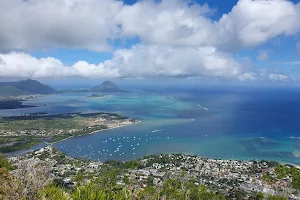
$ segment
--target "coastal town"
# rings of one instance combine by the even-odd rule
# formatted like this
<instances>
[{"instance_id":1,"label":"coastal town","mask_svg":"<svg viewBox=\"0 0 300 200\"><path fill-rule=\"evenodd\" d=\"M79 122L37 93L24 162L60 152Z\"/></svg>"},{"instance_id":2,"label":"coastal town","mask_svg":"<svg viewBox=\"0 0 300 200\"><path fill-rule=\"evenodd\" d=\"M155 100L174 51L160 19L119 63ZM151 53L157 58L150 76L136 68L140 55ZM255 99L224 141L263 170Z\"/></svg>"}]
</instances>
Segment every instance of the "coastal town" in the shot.
<instances>
[{"instance_id":1,"label":"coastal town","mask_svg":"<svg viewBox=\"0 0 300 200\"><path fill-rule=\"evenodd\" d=\"M126 162L109 160L104 162L72 158L57 150L52 146L48 146L38 150L29 152L23 155L11 157L9 158L12 163L17 166L24 162L39 163L47 163L51 172L51 177L58 183L66 187L75 187L78 181L78 176L82 177L83 181L87 182L100 176L102 170L110 168L117 169L118 173L117 178L117 184L130 187L133 190L143 190L148 187L162 188L167 180L173 179L183 181L188 181L195 185L205 185L210 191L223 194L231 199L247 199L254 194L275 195L291 199L300 199L299 177L293 176L292 171L299 176L300 170L294 166L288 165L283 166L276 162L248 160L250 161L213 159L203 158L196 156L180 154L144 156L144 158ZM288 171L292 173L286 173Z\"/></svg>"},{"instance_id":2,"label":"coastal town","mask_svg":"<svg viewBox=\"0 0 300 200\"><path fill-rule=\"evenodd\" d=\"M14 100L21 101L25 100L34 99L42 96L44 95L38 94L29 94L25 95L14 95L4 96L0 95L0 101Z\"/></svg>"}]
</instances>

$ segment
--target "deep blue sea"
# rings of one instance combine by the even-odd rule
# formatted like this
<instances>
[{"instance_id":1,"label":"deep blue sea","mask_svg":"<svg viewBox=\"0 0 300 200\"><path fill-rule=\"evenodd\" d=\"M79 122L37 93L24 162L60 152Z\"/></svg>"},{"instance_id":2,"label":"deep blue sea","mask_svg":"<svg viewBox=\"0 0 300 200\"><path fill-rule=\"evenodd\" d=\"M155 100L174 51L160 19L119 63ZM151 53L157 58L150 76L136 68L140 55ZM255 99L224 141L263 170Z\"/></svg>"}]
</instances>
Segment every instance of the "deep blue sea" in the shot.
<instances>
[{"instance_id":1,"label":"deep blue sea","mask_svg":"<svg viewBox=\"0 0 300 200\"><path fill-rule=\"evenodd\" d=\"M203 157L229 159L265 159L300 165L300 89L284 86L276 87L224 86L216 85L208 86L204 85L195 87L188 86L180 87L156 88L152 87L144 88L133 88L130 93L114 94L108 94L103 98L84 98L91 93L80 93L51 95L28 101L26 104L43 105L42 107L11 110L1 110L0 115L15 115L32 112L44 111L50 113L77 112L95 112L99 111L116 112L140 120L139 124L97 133L92 135L72 138L54 144L58 149L74 157L82 157L93 160L109 160L113 159L126 160L140 158L145 155L167 153L179 153L195 154Z\"/></svg>"}]
</instances>

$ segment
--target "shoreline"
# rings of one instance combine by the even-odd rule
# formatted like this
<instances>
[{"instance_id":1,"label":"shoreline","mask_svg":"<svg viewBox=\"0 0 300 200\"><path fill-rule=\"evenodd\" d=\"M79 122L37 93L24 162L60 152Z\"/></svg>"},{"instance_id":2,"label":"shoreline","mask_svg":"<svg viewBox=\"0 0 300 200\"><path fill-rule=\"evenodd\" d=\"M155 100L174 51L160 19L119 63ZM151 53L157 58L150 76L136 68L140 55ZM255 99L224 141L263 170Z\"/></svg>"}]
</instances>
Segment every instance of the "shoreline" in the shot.
<instances>
[{"instance_id":1,"label":"shoreline","mask_svg":"<svg viewBox=\"0 0 300 200\"><path fill-rule=\"evenodd\" d=\"M247 160L231 159L233 160L227 159L219 159L208 157L204 157L197 155L196 155L197 157L205 159L219 160L226 161L241 161L246 162L244 161L249 161L251 160ZM275 161L275 162L282 166L289 165L298 169L300 169L300 165L295 164L286 162ZM99 132L113 129L123 127L128 125L121 125L121 126L110 128L112 129L107 129L98 131L94 131L88 134L87 135L93 134ZM60 142L60 141L58 141L54 143L46 143L51 146L52 146L58 151L62 153L65 153L57 149L54 145L55 143ZM194 156L190 154L181 153L180 154L187 156ZM76 136L71 136L67 138L62 140L61 141L68 139ZM163 153L163 155L171 155L171 153ZM160 154L152 154L149 156L158 155L162 155ZM66 155L69 157L74 159L77 157L73 157ZM260 159L262 160L256 160L259 162L264 160L265 159ZM127 161L119 160L115 160L118 161L125 162ZM266 161L273 161L275 160L265 160ZM132 159L128 161L135 160L137 160L136 159ZM93 162L93 160L89 160L87 161ZM99 161L102 163L105 161ZM81 135L84 136L86 136L85 135ZM46 147L41 147L44 148ZM131 123L130 125L132 125ZM136 158L138 159L140 158Z\"/></svg>"},{"instance_id":2,"label":"shoreline","mask_svg":"<svg viewBox=\"0 0 300 200\"><path fill-rule=\"evenodd\" d=\"M128 126L142 122L140 120L136 120L135 122L128 124L124 124L111 127L106 129L96 130L85 134L79 135L71 135L67 137L57 141L52 142L48 141L44 141L47 140L51 140L51 139L55 140L57 138L44 138L37 143L34 144L34 145L24 148L19 149L14 151L4 152L0 153L0 154L4 154L9 156L10 154L15 155L15 153L19 154L19 153L16 153L21 151L23 153L20 153L21 154L28 153L26 152L31 151L31 147L32 148L35 146L39 145L43 143L47 146L49 145L53 145L59 142L69 139L73 137L78 137L91 135L99 132L108 131L114 129L121 128L127 126Z\"/></svg>"},{"instance_id":3,"label":"shoreline","mask_svg":"<svg viewBox=\"0 0 300 200\"><path fill-rule=\"evenodd\" d=\"M125 124L116 126L110 128L104 129L93 131L89 133L81 135L73 135L58 141L52 142L44 142L47 144L52 145L65 140L69 139L73 137L79 137L91 135L96 133L110 130L123 127L128 126L139 123L142 121L137 121L137 122L129 124Z\"/></svg>"},{"instance_id":4,"label":"shoreline","mask_svg":"<svg viewBox=\"0 0 300 200\"><path fill-rule=\"evenodd\" d=\"M282 162L278 161L279 164L284 166L285 165L290 165L296 168L300 169L300 165L295 164L286 162Z\"/></svg>"}]
</instances>

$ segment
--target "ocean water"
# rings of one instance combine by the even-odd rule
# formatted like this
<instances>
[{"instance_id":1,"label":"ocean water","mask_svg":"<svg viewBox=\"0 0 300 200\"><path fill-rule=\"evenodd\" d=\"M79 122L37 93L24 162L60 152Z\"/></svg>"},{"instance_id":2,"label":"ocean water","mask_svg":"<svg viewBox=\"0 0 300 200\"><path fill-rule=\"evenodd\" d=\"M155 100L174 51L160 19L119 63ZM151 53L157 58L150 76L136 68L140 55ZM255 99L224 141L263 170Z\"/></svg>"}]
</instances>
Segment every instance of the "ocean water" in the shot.
<instances>
[{"instance_id":1,"label":"ocean water","mask_svg":"<svg viewBox=\"0 0 300 200\"><path fill-rule=\"evenodd\" d=\"M276 88L230 87L203 87L171 88L163 89L151 88L146 91L133 91L121 94L108 94L103 98L85 98L90 93L64 94L45 96L25 103L34 105L38 104L42 107L0 111L0 115L15 115L24 113L44 111L50 113L77 112L95 112L99 111L116 112L140 120L140 123L121 128L100 132L92 135L72 138L54 144L58 149L74 157L82 157L93 160L105 160L110 159L127 160L139 158L145 155L165 153L181 153L194 154L205 157L227 159L265 159L300 165L300 89L281 87Z\"/></svg>"}]
</instances>

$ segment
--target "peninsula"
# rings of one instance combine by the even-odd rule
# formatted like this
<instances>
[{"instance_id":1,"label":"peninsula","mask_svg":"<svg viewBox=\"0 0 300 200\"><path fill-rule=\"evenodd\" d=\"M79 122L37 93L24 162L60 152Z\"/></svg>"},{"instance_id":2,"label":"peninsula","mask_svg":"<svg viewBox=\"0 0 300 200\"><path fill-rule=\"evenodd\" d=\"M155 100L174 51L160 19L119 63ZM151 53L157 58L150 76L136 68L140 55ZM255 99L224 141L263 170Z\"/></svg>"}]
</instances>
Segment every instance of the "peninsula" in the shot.
<instances>
[{"instance_id":1,"label":"peninsula","mask_svg":"<svg viewBox=\"0 0 300 200\"><path fill-rule=\"evenodd\" d=\"M0 118L0 152L5 153L30 147L35 144L37 144L45 140L52 142L59 141L74 136L79 136L89 134L96 132L120 127L139 122L136 120L112 113L69 113L65 114L49 115L46 113L33 113L31 114L25 114L21 116L5 117Z\"/></svg>"}]
</instances>

